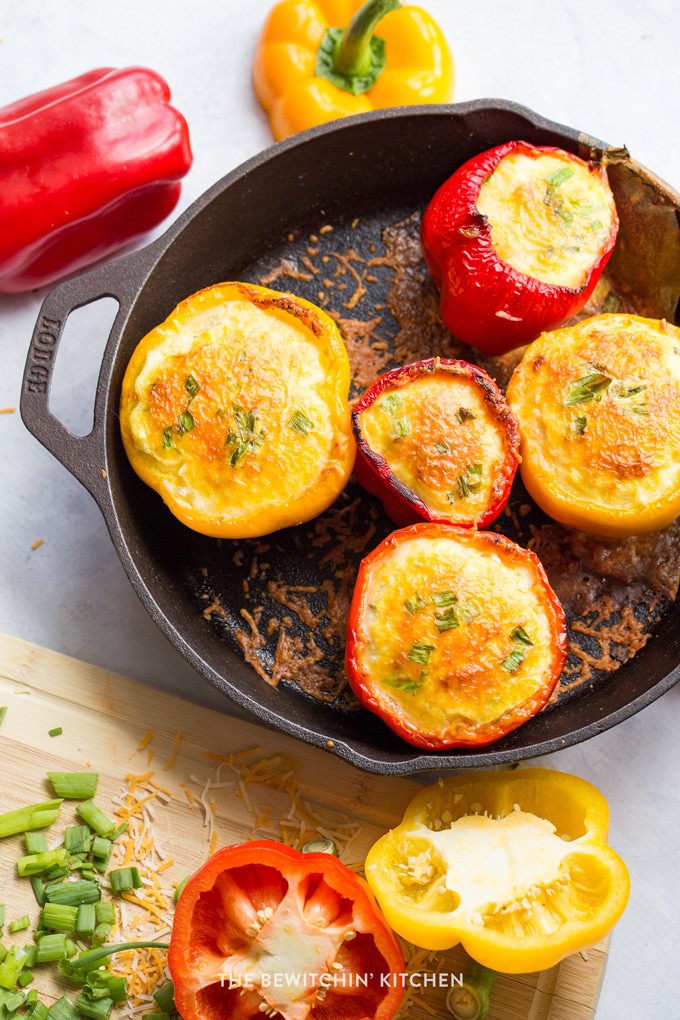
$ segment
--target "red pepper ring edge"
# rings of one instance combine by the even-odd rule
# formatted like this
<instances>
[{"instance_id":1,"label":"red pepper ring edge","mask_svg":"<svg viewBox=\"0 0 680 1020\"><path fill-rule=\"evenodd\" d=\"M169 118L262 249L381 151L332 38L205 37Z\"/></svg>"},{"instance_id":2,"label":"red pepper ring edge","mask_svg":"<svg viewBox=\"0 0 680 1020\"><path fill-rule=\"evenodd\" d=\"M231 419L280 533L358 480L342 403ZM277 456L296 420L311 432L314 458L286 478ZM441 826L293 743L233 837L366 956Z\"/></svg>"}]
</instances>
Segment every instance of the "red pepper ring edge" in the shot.
<instances>
[{"instance_id":1,"label":"red pepper ring edge","mask_svg":"<svg viewBox=\"0 0 680 1020\"><path fill-rule=\"evenodd\" d=\"M376 379L355 404L352 411L352 427L357 448L354 472L361 485L369 492L381 499L386 513L400 527L422 521L441 522L462 528L482 528L496 520L508 502L517 469L521 459L519 453L519 427L502 393L491 377L478 366L460 359L450 359L434 357L398 367L385 373ZM363 411L378 399L387 388L403 386L427 372L434 374L439 371L469 378L480 387L487 406L504 432L507 453L499 474L502 486L500 494L482 515L475 519L454 522L440 518L405 484L395 476L387 460L371 448L361 430L360 418Z\"/></svg>"},{"instance_id":2,"label":"red pepper ring edge","mask_svg":"<svg viewBox=\"0 0 680 1020\"><path fill-rule=\"evenodd\" d=\"M535 146L523 141L510 141L474 156L459 167L436 191L422 218L420 235L423 254L440 294L441 315L447 328L458 338L489 355L501 355L533 340L541 333L555 328L580 311L591 295L613 251L618 232L619 220L615 206L610 234L599 256L590 268L585 282L579 289L547 283L523 273L501 259L493 246L489 219L479 212L476 203L482 185L508 154L518 152L538 157L551 154L591 166L579 156L555 146Z\"/></svg>"},{"instance_id":3,"label":"red pepper ring edge","mask_svg":"<svg viewBox=\"0 0 680 1020\"><path fill-rule=\"evenodd\" d=\"M411 745L434 751L468 747L482 747L495 742L525 723L545 707L558 682L568 655L568 645L565 614L560 601L550 585L545 569L535 553L518 545L503 535L495 532L466 531L441 522L422 522L391 533L366 557L361 561L348 617L345 667L350 684L361 705L378 716L399 736ZM546 606L550 613L554 640L554 662L550 674L540 689L535 692L526 708L508 710L501 719L464 739L450 739L424 734L404 717L397 717L392 707L384 708L379 696L364 679L364 671L359 662L359 619L363 612L367 579L373 562L381 556L385 550L416 535L436 534L441 532L448 533L462 541L481 541L503 549L508 554L529 564L545 593Z\"/></svg>"},{"instance_id":4,"label":"red pepper ring edge","mask_svg":"<svg viewBox=\"0 0 680 1020\"><path fill-rule=\"evenodd\" d=\"M197 957L191 954L190 944L194 910L201 895L212 890L216 880L224 871L251 865L269 866L279 870L286 880L292 870L304 866L305 876L318 870L336 893L352 900L356 931L373 935L376 949L392 975L401 975L404 970L403 956L395 935L384 919L376 899L365 879L353 872L334 855L323 853L304 853L284 844L269 840L258 840L231 845L218 851L193 874L182 891L176 905L167 963L175 986L175 1001L183 1020L201 1020L202 1014L196 1009L196 995L202 986L191 985L191 976ZM399 979L386 982L386 994L370 1020L391 1020L399 1006L403 992Z\"/></svg>"}]
</instances>

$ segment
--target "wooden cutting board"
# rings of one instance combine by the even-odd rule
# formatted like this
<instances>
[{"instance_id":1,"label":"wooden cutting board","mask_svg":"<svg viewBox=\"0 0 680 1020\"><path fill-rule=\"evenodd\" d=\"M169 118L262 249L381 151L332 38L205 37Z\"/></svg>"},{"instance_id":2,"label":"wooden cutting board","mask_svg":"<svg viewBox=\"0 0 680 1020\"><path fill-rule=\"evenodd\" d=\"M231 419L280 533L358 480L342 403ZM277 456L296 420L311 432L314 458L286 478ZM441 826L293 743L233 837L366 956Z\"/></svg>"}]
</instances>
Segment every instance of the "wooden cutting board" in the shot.
<instances>
[{"instance_id":1,"label":"wooden cutting board","mask_svg":"<svg viewBox=\"0 0 680 1020\"><path fill-rule=\"evenodd\" d=\"M311 838L312 830L337 833L345 862L359 868L369 847L388 827L398 822L407 803L420 787L414 780L365 774L333 756L263 728L186 702L77 660L0 634L0 704L8 707L0 733L0 813L51 797L45 771L82 771L89 768L101 774L97 802L110 815L119 804L151 799L135 811L152 813L154 835L163 852L161 881L166 891L203 862L214 847L252 838ZM490 1020L593 1020L606 964L608 947L604 942L588 952L586 959L577 953L547 973L499 977L493 997ZM15 879L14 861L25 850L19 837L0 842L0 903L6 903L7 922L28 912L35 922L37 910L28 882ZM447 1016L444 989L411 990L399 1018L427 1019ZM454 950L422 962L417 955L410 965L416 970L459 974L467 964L463 951ZM124 937L144 935L143 910L127 906L125 922L138 928L120 931ZM42 984L38 967L36 985L47 1001L64 990ZM123 799L130 789L126 774L146 777L127 801ZM62 825L73 824L72 804L62 806ZM155 928L170 920L170 913L161 911ZM61 736L47 736L54 726L63 728ZM61 832L57 822L47 838Z\"/></svg>"}]
</instances>

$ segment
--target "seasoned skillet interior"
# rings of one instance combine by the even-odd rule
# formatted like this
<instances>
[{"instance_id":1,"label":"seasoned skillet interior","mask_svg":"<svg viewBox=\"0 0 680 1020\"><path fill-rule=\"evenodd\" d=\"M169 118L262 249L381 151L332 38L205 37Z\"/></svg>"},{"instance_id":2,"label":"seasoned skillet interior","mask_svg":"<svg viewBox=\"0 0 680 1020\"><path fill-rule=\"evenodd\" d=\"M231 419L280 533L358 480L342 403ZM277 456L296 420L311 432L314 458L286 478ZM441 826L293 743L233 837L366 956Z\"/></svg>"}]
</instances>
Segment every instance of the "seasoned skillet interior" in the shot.
<instances>
[{"instance_id":1,"label":"seasoned skillet interior","mask_svg":"<svg viewBox=\"0 0 680 1020\"><path fill-rule=\"evenodd\" d=\"M419 216L434 188L470 154L515 136L584 152L573 140L538 127L513 112L495 122L478 112L459 119L448 116L385 118L317 137L314 160L295 146L218 193L191 219L153 271L130 315L112 371L110 401L114 410L125 365L137 341L189 293L221 280L242 279L288 290L319 303L340 320L353 366L355 396L385 369L434 354L475 360L473 353L446 332L439 317L437 296L422 262L417 237ZM284 729L292 722L320 741L346 741L357 754L381 769L410 767L415 754L371 715L357 711L342 668L345 614L358 561L393 528L376 501L352 482L334 506L314 522L258 540L233 543L204 538L180 526L158 500L131 472L116 432L115 413L109 413L108 442L116 513L132 556L168 633L218 687L234 687L240 702L273 714ZM651 689L679 659L676 594L679 539L674 528L648 543L612 546L577 535L547 521L516 481L509 511L495 526L539 553L569 616L571 654L556 703L484 754L461 752L445 757L420 756L419 763L480 764L537 754L549 742L572 742L574 732L621 710ZM636 250L636 295L628 291L625 257L595 296L591 313L609 304L653 315L669 314L650 282L640 281ZM645 214L626 200L638 178L619 175L624 239L629 218ZM516 355L478 362L504 386Z\"/></svg>"}]
</instances>

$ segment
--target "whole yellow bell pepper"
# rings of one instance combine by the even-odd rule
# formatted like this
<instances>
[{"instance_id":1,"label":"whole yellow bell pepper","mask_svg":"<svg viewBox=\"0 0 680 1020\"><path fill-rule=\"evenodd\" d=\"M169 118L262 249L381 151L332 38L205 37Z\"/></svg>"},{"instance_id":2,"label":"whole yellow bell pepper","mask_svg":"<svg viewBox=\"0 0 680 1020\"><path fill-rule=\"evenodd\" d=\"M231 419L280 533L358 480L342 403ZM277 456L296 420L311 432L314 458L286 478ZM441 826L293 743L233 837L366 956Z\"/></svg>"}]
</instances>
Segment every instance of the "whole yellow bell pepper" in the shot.
<instances>
[{"instance_id":1,"label":"whole yellow bell pepper","mask_svg":"<svg viewBox=\"0 0 680 1020\"><path fill-rule=\"evenodd\" d=\"M600 792L581 778L545 769L521 769L514 771L473 773L448 779L420 792L407 808L402 823L382 837L371 849L366 860L366 877L392 929L423 949L442 950L461 943L472 959L487 968L507 973L525 973L551 968L566 956L595 944L614 926L626 906L630 889L626 865L606 843L609 813L606 801Z\"/></svg>"},{"instance_id":2,"label":"whole yellow bell pepper","mask_svg":"<svg viewBox=\"0 0 680 1020\"><path fill-rule=\"evenodd\" d=\"M395 0L284 0L273 7L262 31L255 54L253 77L257 98L269 114L273 133L277 141L297 132L345 116L386 107L451 101L453 93L453 63L446 41L434 20L419 7L405 6ZM380 35L373 34L380 21Z\"/></svg>"}]
</instances>

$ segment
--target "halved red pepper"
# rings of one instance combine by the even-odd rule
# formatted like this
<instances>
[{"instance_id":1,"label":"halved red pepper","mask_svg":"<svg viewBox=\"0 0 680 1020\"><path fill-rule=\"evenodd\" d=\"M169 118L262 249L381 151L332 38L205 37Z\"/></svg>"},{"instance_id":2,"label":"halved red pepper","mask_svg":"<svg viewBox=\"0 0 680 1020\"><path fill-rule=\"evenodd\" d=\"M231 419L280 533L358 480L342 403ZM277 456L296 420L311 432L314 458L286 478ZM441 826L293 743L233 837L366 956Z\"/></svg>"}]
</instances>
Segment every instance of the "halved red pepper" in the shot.
<instances>
[{"instance_id":1,"label":"halved red pepper","mask_svg":"<svg viewBox=\"0 0 680 1020\"><path fill-rule=\"evenodd\" d=\"M263 1014L285 1020L391 1020L402 997L403 958L398 943L387 925L365 881L329 853L303 853L275 841L257 841L228 847L214 854L185 885L176 908L168 959L177 1007L184 1020L260 1020Z\"/></svg>"},{"instance_id":2,"label":"halved red pepper","mask_svg":"<svg viewBox=\"0 0 680 1020\"><path fill-rule=\"evenodd\" d=\"M15 102L0 111L0 292L13 293L42 286L108 255L153 228L173 210L180 196L180 181L193 163L187 125L181 114L169 104L170 90L163 78L154 71L136 66L124 69L101 68Z\"/></svg>"},{"instance_id":3,"label":"halved red pepper","mask_svg":"<svg viewBox=\"0 0 680 1020\"><path fill-rule=\"evenodd\" d=\"M482 528L497 518L507 503L519 461L519 430L512 413L496 384L481 368L464 361L434 358L400 367L380 376L357 402L351 414L357 450L354 472L361 485L381 499L387 515L401 527L422 520L443 521L467 528Z\"/></svg>"},{"instance_id":4,"label":"halved red pepper","mask_svg":"<svg viewBox=\"0 0 680 1020\"><path fill-rule=\"evenodd\" d=\"M465 163L439 188L423 216L421 236L424 255L441 295L441 314L448 329L460 339L486 353L497 356L536 338L541 332L555 328L578 312L589 298L611 254L618 232L618 218L604 167L598 164L589 164L570 153L554 147L536 147L522 141L512 141L479 154Z\"/></svg>"}]
</instances>

